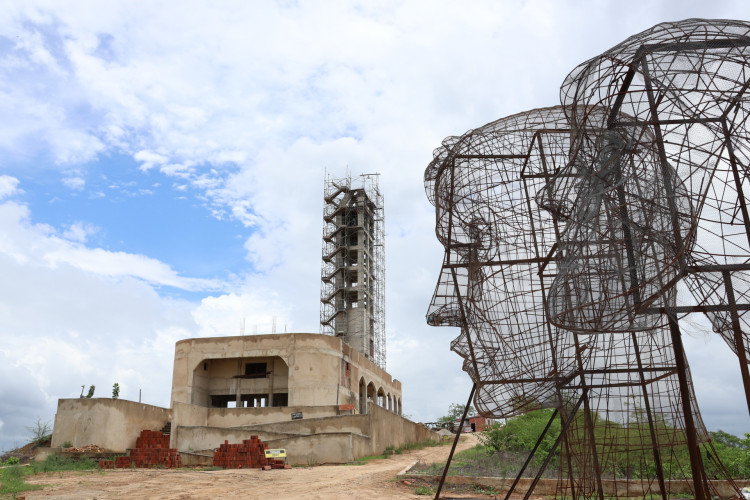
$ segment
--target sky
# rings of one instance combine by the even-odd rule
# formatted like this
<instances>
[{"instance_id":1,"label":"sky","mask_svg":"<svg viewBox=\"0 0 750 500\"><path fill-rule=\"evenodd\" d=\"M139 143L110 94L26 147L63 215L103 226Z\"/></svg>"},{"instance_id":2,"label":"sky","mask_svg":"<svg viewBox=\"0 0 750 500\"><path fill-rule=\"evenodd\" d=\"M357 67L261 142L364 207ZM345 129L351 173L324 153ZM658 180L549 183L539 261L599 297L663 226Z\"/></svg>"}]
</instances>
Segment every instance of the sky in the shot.
<instances>
[{"instance_id":1,"label":"sky","mask_svg":"<svg viewBox=\"0 0 750 500\"><path fill-rule=\"evenodd\" d=\"M59 398L79 397L83 386L96 385L95 396L110 397L113 383L120 383L120 398L169 407L175 341L191 337L233 335L278 332L318 332L324 177L378 173L385 201L387 370L403 384L403 412L416 421L435 421L454 403L466 402L471 383L448 344L459 333L453 328L429 328L424 321L443 256L434 233L434 212L424 193L423 172L443 138L525 110L559 104L559 85L573 67L654 24L692 17L750 19L750 6L743 1L542 1L230 1L60 1L9 0L0 13L0 451L26 443L36 419L52 423ZM742 435L750 426L736 358L699 317L686 330L685 340L699 404L707 427Z\"/></svg>"}]
</instances>

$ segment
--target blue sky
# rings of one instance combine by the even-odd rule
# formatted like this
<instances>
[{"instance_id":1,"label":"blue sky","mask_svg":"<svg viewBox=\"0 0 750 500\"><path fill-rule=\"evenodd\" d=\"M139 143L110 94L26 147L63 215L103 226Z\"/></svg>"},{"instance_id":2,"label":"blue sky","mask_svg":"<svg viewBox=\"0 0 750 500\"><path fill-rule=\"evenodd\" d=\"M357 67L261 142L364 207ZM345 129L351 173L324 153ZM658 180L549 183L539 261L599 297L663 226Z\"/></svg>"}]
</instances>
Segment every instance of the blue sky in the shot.
<instances>
[{"instance_id":1,"label":"blue sky","mask_svg":"<svg viewBox=\"0 0 750 500\"><path fill-rule=\"evenodd\" d=\"M523 110L558 104L559 84L574 66L658 22L694 17L750 19L745 2L633 1L626 6L616 1L466 1L459 4L428 1L223 2L27 1L7 1L0 18L0 277L0 450L26 441L26 429L37 417L52 421L58 398L79 396L81 385L96 384L98 396L109 396L114 381L121 385L121 397L168 406L174 342L188 337L238 334L243 320L248 332L268 333L275 320L278 331L318 332L323 176L379 172L386 205L387 315L388 370L404 384L404 411L417 420L435 420L454 402L465 402L470 386L458 356L448 351L453 329L426 327L424 319L443 254L434 234L434 214L424 194L421 175L443 138ZM698 320L686 341L698 396L707 426L740 434L750 429L734 356Z\"/></svg>"}]
</instances>

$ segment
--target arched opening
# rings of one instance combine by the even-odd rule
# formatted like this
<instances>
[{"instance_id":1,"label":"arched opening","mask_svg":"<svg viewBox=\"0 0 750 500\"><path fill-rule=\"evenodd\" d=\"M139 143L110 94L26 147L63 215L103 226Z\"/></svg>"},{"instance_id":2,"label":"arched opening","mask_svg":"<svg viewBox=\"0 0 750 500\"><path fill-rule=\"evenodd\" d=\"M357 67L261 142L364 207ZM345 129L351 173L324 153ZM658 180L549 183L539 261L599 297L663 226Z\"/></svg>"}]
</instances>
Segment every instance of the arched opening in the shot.
<instances>
[{"instance_id":1,"label":"arched opening","mask_svg":"<svg viewBox=\"0 0 750 500\"><path fill-rule=\"evenodd\" d=\"M386 406L385 396L385 392L383 388L381 386L378 390L377 395L377 403L380 407L385 408Z\"/></svg>"},{"instance_id":2,"label":"arched opening","mask_svg":"<svg viewBox=\"0 0 750 500\"><path fill-rule=\"evenodd\" d=\"M367 402L370 403L376 404L376 389L373 383L371 382L370 382L367 387Z\"/></svg>"},{"instance_id":3,"label":"arched opening","mask_svg":"<svg viewBox=\"0 0 750 500\"><path fill-rule=\"evenodd\" d=\"M366 406L367 398L367 390L364 378L362 377L359 382L359 388L358 386L359 396L359 413L363 414L367 413L367 404Z\"/></svg>"},{"instance_id":4,"label":"arched opening","mask_svg":"<svg viewBox=\"0 0 750 500\"><path fill-rule=\"evenodd\" d=\"M400 417L402 414L402 407L401 398L398 398L397 403L397 413Z\"/></svg>"},{"instance_id":5,"label":"arched opening","mask_svg":"<svg viewBox=\"0 0 750 500\"><path fill-rule=\"evenodd\" d=\"M200 406L229 408L278 407L288 406L288 387L289 369L287 363L279 356L205 359L198 363L193 372L193 391L191 399L192 403Z\"/></svg>"},{"instance_id":6,"label":"arched opening","mask_svg":"<svg viewBox=\"0 0 750 500\"><path fill-rule=\"evenodd\" d=\"M387 407L388 411L393 411L392 403L392 399L390 393L388 393L387 396Z\"/></svg>"}]
</instances>

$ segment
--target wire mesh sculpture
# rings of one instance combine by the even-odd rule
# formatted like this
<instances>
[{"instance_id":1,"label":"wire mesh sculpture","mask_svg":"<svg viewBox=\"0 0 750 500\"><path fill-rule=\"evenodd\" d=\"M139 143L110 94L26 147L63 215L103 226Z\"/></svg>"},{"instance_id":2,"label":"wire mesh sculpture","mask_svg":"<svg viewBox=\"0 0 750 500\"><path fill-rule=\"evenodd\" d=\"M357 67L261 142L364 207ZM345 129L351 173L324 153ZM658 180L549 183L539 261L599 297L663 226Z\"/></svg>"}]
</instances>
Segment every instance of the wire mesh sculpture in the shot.
<instances>
[{"instance_id":1,"label":"wire mesh sculpture","mask_svg":"<svg viewBox=\"0 0 750 500\"><path fill-rule=\"evenodd\" d=\"M572 70L561 87L561 100L568 111L569 123L577 132L568 167L550 185L541 202L571 219L569 233L561 239L561 272L551 289L550 320L563 327L594 331L601 325L636 330L641 324L670 323L675 329L680 315L702 311L738 357L750 412L750 375L747 367L750 350L750 225L746 194L750 161L750 137L747 126L748 106L747 90L750 83L750 22L691 19L679 22L660 24L631 38ZM587 246L593 240L608 242L599 246L630 269L627 279L618 286L606 283L609 294L598 288L596 274L606 273L606 260L591 256ZM603 230L603 220L585 220L592 206L603 203L611 206L601 212L617 213L621 223L616 230ZM617 160L616 149L640 148L643 156L654 156L641 168ZM605 178L603 195L595 194L596 186L575 185L582 172ZM678 306L670 306L670 296L688 287L695 300L683 299ZM569 293L571 280L579 288ZM591 200L597 196L608 201Z\"/></svg>"},{"instance_id":2,"label":"wire mesh sculpture","mask_svg":"<svg viewBox=\"0 0 750 500\"><path fill-rule=\"evenodd\" d=\"M624 483L629 495L669 494L680 487L668 479L684 479L692 475L687 443L689 426L697 443L707 443L707 434L693 403L686 424L681 399L695 400L691 389L686 363L671 346L670 331L662 325L648 324L636 329L589 332L556 327L545 316L546 293L560 272L555 255L561 235L566 233L566 219L538 199L549 199L548 181L566 166L575 131L570 128L564 107L553 107L515 115L445 140L425 173L427 193L436 210L437 236L446 249L441 275L428 314L428 324L461 326L461 334L450 346L465 359L464 367L477 385L476 408L484 414L504 418L540 408L555 408L563 421L558 474L558 494L578 498L616 496ZM722 469L719 463L699 467L700 480L708 486L707 475ZM627 154L635 164L655 163L652 154ZM650 479L639 488L626 480L633 475ZM579 176L557 176L559 189L563 179L581 181ZM689 491L696 487L688 480Z\"/></svg>"}]
</instances>

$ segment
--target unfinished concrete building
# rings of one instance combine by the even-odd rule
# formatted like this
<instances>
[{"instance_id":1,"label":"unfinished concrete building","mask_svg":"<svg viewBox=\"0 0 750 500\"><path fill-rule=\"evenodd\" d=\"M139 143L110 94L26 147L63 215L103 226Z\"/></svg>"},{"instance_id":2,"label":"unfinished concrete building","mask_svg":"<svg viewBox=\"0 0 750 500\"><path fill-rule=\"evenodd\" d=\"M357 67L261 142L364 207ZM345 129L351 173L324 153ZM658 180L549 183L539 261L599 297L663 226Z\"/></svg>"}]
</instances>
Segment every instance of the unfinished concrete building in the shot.
<instances>
[{"instance_id":1,"label":"unfinished concrete building","mask_svg":"<svg viewBox=\"0 0 750 500\"><path fill-rule=\"evenodd\" d=\"M213 450L226 441L237 443L255 434L273 447L286 449L291 463L305 464L313 457L316 462L347 462L363 456L381 453L384 448L437 438L433 432L402 417L401 383L341 339L320 334L297 333L186 339L176 343L170 409L125 400L105 398L79 398L59 400L52 441L53 448L69 441L74 447L94 443L114 452L122 452L133 447L138 434L144 429L170 429L170 446L179 451L185 464L209 463Z\"/></svg>"},{"instance_id":2,"label":"unfinished concrete building","mask_svg":"<svg viewBox=\"0 0 750 500\"><path fill-rule=\"evenodd\" d=\"M384 222L383 199L378 186L378 176L374 175L361 175L358 187L353 184L351 177L340 179L327 177L324 190L324 219L321 284L321 333L342 338L344 342L384 369L386 368L385 339L385 307Z\"/></svg>"}]
</instances>

